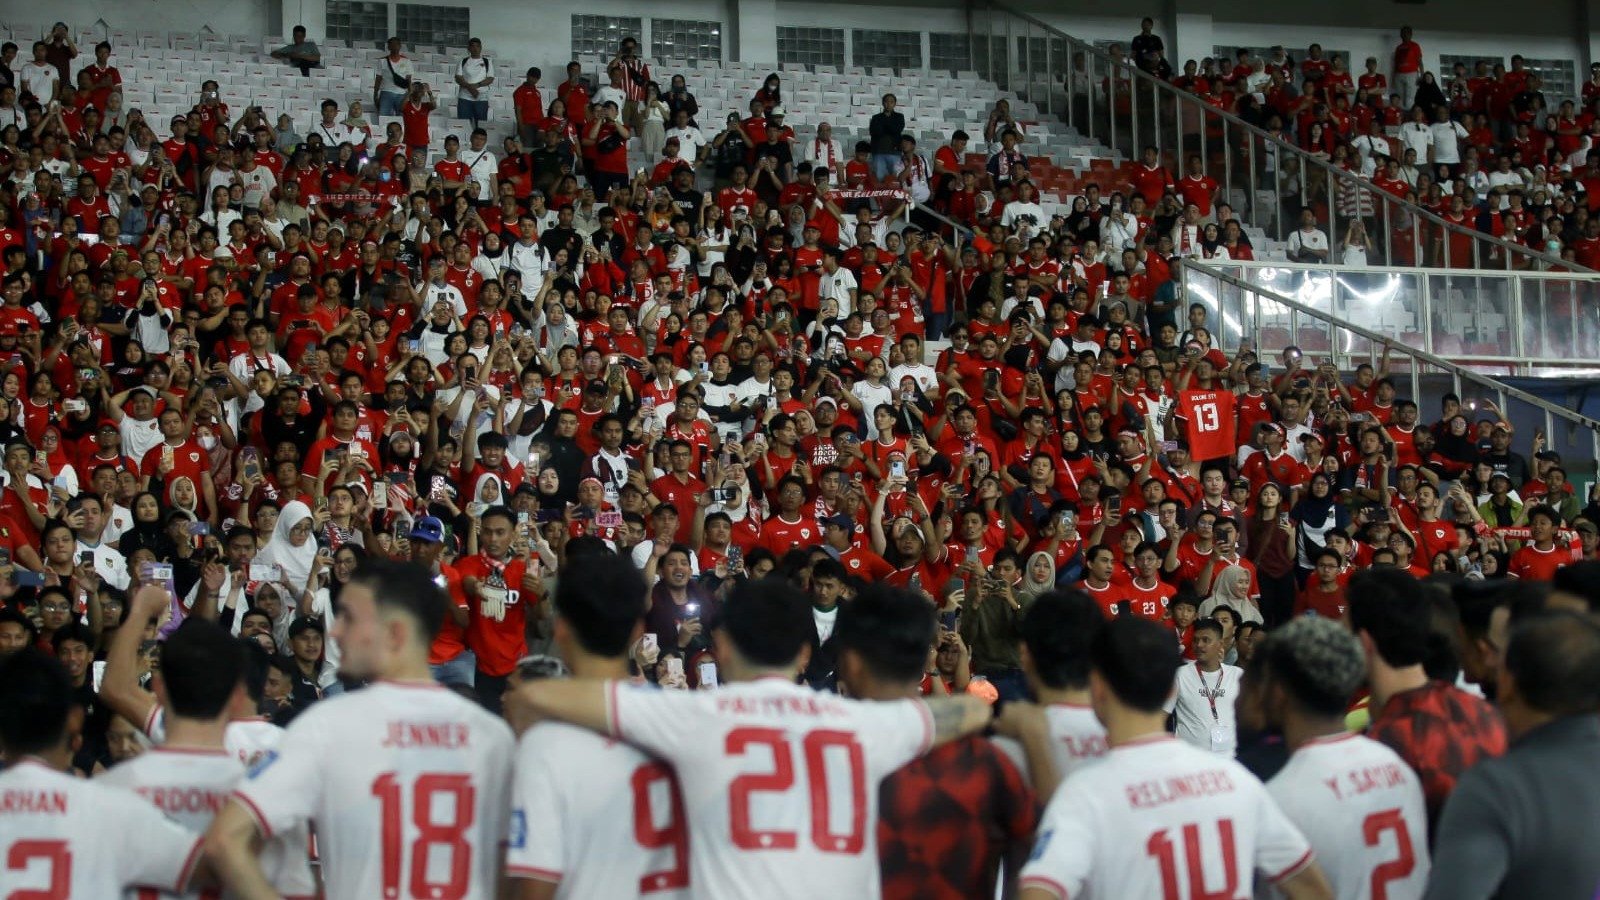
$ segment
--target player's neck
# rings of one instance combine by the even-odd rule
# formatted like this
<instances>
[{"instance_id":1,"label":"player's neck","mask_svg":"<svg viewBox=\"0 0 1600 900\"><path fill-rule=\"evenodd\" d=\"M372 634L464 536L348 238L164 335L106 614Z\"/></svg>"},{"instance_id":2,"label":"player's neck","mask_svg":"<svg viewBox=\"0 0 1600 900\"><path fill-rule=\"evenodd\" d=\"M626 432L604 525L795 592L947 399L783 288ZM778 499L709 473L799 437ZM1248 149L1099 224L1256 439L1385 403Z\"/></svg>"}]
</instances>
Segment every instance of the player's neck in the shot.
<instances>
[{"instance_id":1,"label":"player's neck","mask_svg":"<svg viewBox=\"0 0 1600 900\"><path fill-rule=\"evenodd\" d=\"M171 715L169 710L164 746L171 748L218 750L224 747L223 739L228 719L225 715L211 720L189 718Z\"/></svg>"},{"instance_id":2,"label":"player's neck","mask_svg":"<svg viewBox=\"0 0 1600 900\"><path fill-rule=\"evenodd\" d=\"M1377 715L1391 698L1397 694L1423 687L1428 683L1428 678L1421 664L1399 668L1390 667L1380 659L1375 659L1370 667L1369 679L1371 691L1370 709Z\"/></svg>"},{"instance_id":3,"label":"player's neck","mask_svg":"<svg viewBox=\"0 0 1600 900\"><path fill-rule=\"evenodd\" d=\"M627 657L613 658L590 654L571 647L564 647L569 667L575 677L608 680L627 680L631 677Z\"/></svg>"},{"instance_id":4,"label":"player's neck","mask_svg":"<svg viewBox=\"0 0 1600 900\"><path fill-rule=\"evenodd\" d=\"M1197 665L1200 671L1208 673L1214 673L1220 671L1223 666L1223 662L1220 657L1214 661L1210 662L1203 660L1197 660Z\"/></svg>"},{"instance_id":5,"label":"player's neck","mask_svg":"<svg viewBox=\"0 0 1600 900\"><path fill-rule=\"evenodd\" d=\"M1348 733L1342 716L1308 716L1289 714L1283 724L1283 733L1286 747L1291 754L1313 740Z\"/></svg>"},{"instance_id":6,"label":"player's neck","mask_svg":"<svg viewBox=\"0 0 1600 900\"><path fill-rule=\"evenodd\" d=\"M36 753L25 755L10 762L16 763L31 760L53 770L65 773L70 771L72 763L73 753L69 744L64 742L58 746Z\"/></svg>"},{"instance_id":7,"label":"player's neck","mask_svg":"<svg viewBox=\"0 0 1600 900\"><path fill-rule=\"evenodd\" d=\"M1165 725L1167 716L1164 712L1149 713L1123 708L1119 704L1108 711L1102 722L1106 728L1107 742L1110 747L1114 748L1136 741L1167 733Z\"/></svg>"},{"instance_id":8,"label":"player's neck","mask_svg":"<svg viewBox=\"0 0 1600 900\"><path fill-rule=\"evenodd\" d=\"M1064 705L1078 707L1088 707L1091 701L1090 694L1087 688L1069 688L1061 689L1045 688L1036 686L1035 691L1040 702L1045 705Z\"/></svg>"}]
</instances>

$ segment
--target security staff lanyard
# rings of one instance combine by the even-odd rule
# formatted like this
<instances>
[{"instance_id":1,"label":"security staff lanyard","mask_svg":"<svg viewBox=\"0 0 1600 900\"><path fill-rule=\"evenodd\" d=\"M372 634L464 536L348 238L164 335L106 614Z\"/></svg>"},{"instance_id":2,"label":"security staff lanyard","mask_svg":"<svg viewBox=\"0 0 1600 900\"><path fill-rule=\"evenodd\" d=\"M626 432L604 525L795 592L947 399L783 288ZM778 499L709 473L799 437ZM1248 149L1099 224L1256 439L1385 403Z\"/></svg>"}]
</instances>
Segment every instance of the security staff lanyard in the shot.
<instances>
[{"instance_id":1,"label":"security staff lanyard","mask_svg":"<svg viewBox=\"0 0 1600 900\"><path fill-rule=\"evenodd\" d=\"M1219 666L1218 675L1218 683L1214 691L1207 688L1205 682L1204 673L1197 660L1196 666L1197 675L1201 684L1201 693L1207 698L1214 723L1220 722L1215 701L1216 697L1220 696L1226 671Z\"/></svg>"}]
</instances>

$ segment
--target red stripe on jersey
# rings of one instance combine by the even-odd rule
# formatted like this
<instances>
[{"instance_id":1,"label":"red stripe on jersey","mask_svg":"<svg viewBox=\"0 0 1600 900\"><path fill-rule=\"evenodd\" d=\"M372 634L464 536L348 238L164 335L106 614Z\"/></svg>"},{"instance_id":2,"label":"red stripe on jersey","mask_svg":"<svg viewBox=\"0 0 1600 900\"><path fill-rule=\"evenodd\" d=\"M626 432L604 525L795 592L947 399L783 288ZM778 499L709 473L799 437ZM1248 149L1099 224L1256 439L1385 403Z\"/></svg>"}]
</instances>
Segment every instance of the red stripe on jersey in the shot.
<instances>
[{"instance_id":1,"label":"red stripe on jersey","mask_svg":"<svg viewBox=\"0 0 1600 900\"><path fill-rule=\"evenodd\" d=\"M524 877L552 883L560 883L564 876L562 872L529 866L509 865L506 872L513 877Z\"/></svg>"},{"instance_id":2,"label":"red stripe on jersey","mask_svg":"<svg viewBox=\"0 0 1600 900\"><path fill-rule=\"evenodd\" d=\"M1312 850L1308 849L1300 859L1277 875L1269 876L1269 881L1276 883L1280 882L1298 873L1313 861L1314 854Z\"/></svg>"},{"instance_id":3,"label":"red stripe on jersey","mask_svg":"<svg viewBox=\"0 0 1600 900\"><path fill-rule=\"evenodd\" d=\"M1064 886L1053 880L1043 876L1034 875L1022 878L1019 886L1023 888L1037 888L1048 891L1062 900L1070 900L1069 893Z\"/></svg>"},{"instance_id":4,"label":"red stripe on jersey","mask_svg":"<svg viewBox=\"0 0 1600 900\"><path fill-rule=\"evenodd\" d=\"M230 796L242 804L255 822L263 838L271 838L273 833L263 814L252 800L240 792L236 791Z\"/></svg>"}]
</instances>

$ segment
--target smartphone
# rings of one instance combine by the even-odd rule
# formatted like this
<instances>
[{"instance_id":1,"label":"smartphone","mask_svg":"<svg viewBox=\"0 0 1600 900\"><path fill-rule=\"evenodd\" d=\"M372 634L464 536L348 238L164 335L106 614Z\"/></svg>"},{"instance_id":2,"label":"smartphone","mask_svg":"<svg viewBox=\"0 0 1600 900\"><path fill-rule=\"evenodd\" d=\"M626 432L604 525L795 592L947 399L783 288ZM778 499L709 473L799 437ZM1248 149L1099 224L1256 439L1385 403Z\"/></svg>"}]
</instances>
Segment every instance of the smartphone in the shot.
<instances>
[{"instance_id":1,"label":"smartphone","mask_svg":"<svg viewBox=\"0 0 1600 900\"><path fill-rule=\"evenodd\" d=\"M415 354L420 352L421 348L421 344L420 340L410 340L407 342L408 352Z\"/></svg>"},{"instance_id":2,"label":"smartphone","mask_svg":"<svg viewBox=\"0 0 1600 900\"><path fill-rule=\"evenodd\" d=\"M0 547L0 567L8 566L12 563L11 551L5 547Z\"/></svg>"},{"instance_id":3,"label":"smartphone","mask_svg":"<svg viewBox=\"0 0 1600 900\"><path fill-rule=\"evenodd\" d=\"M714 502L719 503L730 503L735 501L738 495L738 488L712 488L709 492L710 499Z\"/></svg>"},{"instance_id":4,"label":"smartphone","mask_svg":"<svg viewBox=\"0 0 1600 900\"><path fill-rule=\"evenodd\" d=\"M81 551L78 556L78 561L81 565L92 566L94 562L94 552L86 550L87 551Z\"/></svg>"},{"instance_id":5,"label":"smartphone","mask_svg":"<svg viewBox=\"0 0 1600 900\"><path fill-rule=\"evenodd\" d=\"M647 655L651 653L658 652L658 640L655 632L647 632L642 635L640 652Z\"/></svg>"},{"instance_id":6,"label":"smartphone","mask_svg":"<svg viewBox=\"0 0 1600 900\"><path fill-rule=\"evenodd\" d=\"M561 511L557 509L551 509L543 509L537 510L534 514L534 522L539 523L547 523L561 520Z\"/></svg>"},{"instance_id":7,"label":"smartphone","mask_svg":"<svg viewBox=\"0 0 1600 900\"><path fill-rule=\"evenodd\" d=\"M434 499L441 499L446 495L447 487L447 481L445 477L436 475L431 477L430 488L430 496Z\"/></svg>"},{"instance_id":8,"label":"smartphone","mask_svg":"<svg viewBox=\"0 0 1600 900\"><path fill-rule=\"evenodd\" d=\"M43 573L24 569L17 569L14 573L14 581L17 587L30 587L39 588L44 585L44 578Z\"/></svg>"},{"instance_id":9,"label":"smartphone","mask_svg":"<svg viewBox=\"0 0 1600 900\"><path fill-rule=\"evenodd\" d=\"M528 460L526 470L537 475L541 470L542 457L540 451L531 451L528 455Z\"/></svg>"},{"instance_id":10,"label":"smartphone","mask_svg":"<svg viewBox=\"0 0 1600 900\"><path fill-rule=\"evenodd\" d=\"M980 548L969 546L966 551L965 558L967 562L976 562L980 560Z\"/></svg>"},{"instance_id":11,"label":"smartphone","mask_svg":"<svg viewBox=\"0 0 1600 900\"><path fill-rule=\"evenodd\" d=\"M393 471L386 474L386 479L389 484L398 486L406 483L408 477L408 473L404 471Z\"/></svg>"},{"instance_id":12,"label":"smartphone","mask_svg":"<svg viewBox=\"0 0 1600 900\"><path fill-rule=\"evenodd\" d=\"M526 510L517 511L517 523L519 527L524 527L529 523L530 519L529 514Z\"/></svg>"},{"instance_id":13,"label":"smartphone","mask_svg":"<svg viewBox=\"0 0 1600 900\"><path fill-rule=\"evenodd\" d=\"M680 678L684 677L684 671L682 657L672 656L666 662L666 666L668 675L673 677Z\"/></svg>"},{"instance_id":14,"label":"smartphone","mask_svg":"<svg viewBox=\"0 0 1600 900\"><path fill-rule=\"evenodd\" d=\"M1120 514L1122 507L1122 498L1119 496L1114 496L1107 501L1106 508L1106 513L1110 516L1115 516Z\"/></svg>"},{"instance_id":15,"label":"smartphone","mask_svg":"<svg viewBox=\"0 0 1600 900\"><path fill-rule=\"evenodd\" d=\"M741 548L736 545L730 545L727 555L727 567L730 573L739 574L743 574L744 570L744 562Z\"/></svg>"},{"instance_id":16,"label":"smartphone","mask_svg":"<svg viewBox=\"0 0 1600 900\"><path fill-rule=\"evenodd\" d=\"M622 513L617 510L601 510L596 513L595 518L596 526L600 528L620 528L622 525Z\"/></svg>"},{"instance_id":17,"label":"smartphone","mask_svg":"<svg viewBox=\"0 0 1600 900\"><path fill-rule=\"evenodd\" d=\"M260 471L259 453L254 446L248 446L241 451L241 466L242 474L248 478L260 478Z\"/></svg>"},{"instance_id":18,"label":"smartphone","mask_svg":"<svg viewBox=\"0 0 1600 900\"><path fill-rule=\"evenodd\" d=\"M895 459L890 463L890 478L901 479L905 478L905 465L903 460Z\"/></svg>"},{"instance_id":19,"label":"smartphone","mask_svg":"<svg viewBox=\"0 0 1600 900\"><path fill-rule=\"evenodd\" d=\"M173 578L173 566L169 564L155 563L149 563L143 568L142 573L145 581L155 583L170 583Z\"/></svg>"},{"instance_id":20,"label":"smartphone","mask_svg":"<svg viewBox=\"0 0 1600 900\"><path fill-rule=\"evenodd\" d=\"M203 537L211 534L209 523L202 521L193 521L187 527L187 533L192 537Z\"/></svg>"},{"instance_id":21,"label":"smartphone","mask_svg":"<svg viewBox=\"0 0 1600 900\"><path fill-rule=\"evenodd\" d=\"M248 568L248 579L253 582L275 582L280 578L279 566L272 564L263 564L251 563Z\"/></svg>"},{"instance_id":22,"label":"smartphone","mask_svg":"<svg viewBox=\"0 0 1600 900\"><path fill-rule=\"evenodd\" d=\"M371 494L372 505L376 508L382 509L386 509L388 505L387 491L388 485L385 481L377 481L372 485Z\"/></svg>"},{"instance_id":23,"label":"smartphone","mask_svg":"<svg viewBox=\"0 0 1600 900\"><path fill-rule=\"evenodd\" d=\"M718 687L718 672L716 662L701 662L698 667L699 680L700 688L705 689L714 688Z\"/></svg>"}]
</instances>

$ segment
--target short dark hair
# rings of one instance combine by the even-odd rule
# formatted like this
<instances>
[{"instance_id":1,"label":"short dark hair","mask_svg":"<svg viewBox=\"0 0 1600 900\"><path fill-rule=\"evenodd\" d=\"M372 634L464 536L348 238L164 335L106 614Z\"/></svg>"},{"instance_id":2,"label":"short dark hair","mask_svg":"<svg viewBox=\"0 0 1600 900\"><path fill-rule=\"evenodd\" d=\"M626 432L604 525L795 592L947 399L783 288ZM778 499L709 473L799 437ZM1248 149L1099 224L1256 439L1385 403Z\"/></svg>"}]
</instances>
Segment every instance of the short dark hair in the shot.
<instances>
[{"instance_id":1,"label":"short dark hair","mask_svg":"<svg viewBox=\"0 0 1600 900\"><path fill-rule=\"evenodd\" d=\"M1196 620L1193 624L1193 630L1196 637L1200 632L1207 631L1214 632L1219 639L1224 638L1225 630L1221 622L1213 616Z\"/></svg>"},{"instance_id":2,"label":"short dark hair","mask_svg":"<svg viewBox=\"0 0 1600 900\"><path fill-rule=\"evenodd\" d=\"M218 624L210 620L191 617L183 622L161 646L161 669L170 707L175 715L197 719L214 719L222 714L244 674L245 658L242 645Z\"/></svg>"},{"instance_id":3,"label":"short dark hair","mask_svg":"<svg viewBox=\"0 0 1600 900\"><path fill-rule=\"evenodd\" d=\"M72 686L64 666L56 659L31 646L23 649L0 661L0 742L12 759L42 752L58 746L65 734L69 712L73 702Z\"/></svg>"},{"instance_id":4,"label":"short dark hair","mask_svg":"<svg viewBox=\"0 0 1600 900\"><path fill-rule=\"evenodd\" d=\"M568 559L556 583L555 604L558 614L572 629L580 645L589 653L615 658L626 652L646 608L647 587L638 569L631 565L622 565L612 556L590 553Z\"/></svg>"},{"instance_id":5,"label":"short dark hair","mask_svg":"<svg viewBox=\"0 0 1600 900\"><path fill-rule=\"evenodd\" d=\"M1181 661L1171 629L1146 619L1126 616L1113 619L1098 630L1090 642L1090 668L1099 674L1120 702L1141 712L1152 713L1161 711L1172 692L1176 672Z\"/></svg>"},{"instance_id":6,"label":"short dark hair","mask_svg":"<svg viewBox=\"0 0 1600 900\"><path fill-rule=\"evenodd\" d=\"M1347 612L1352 631L1359 635L1363 630L1370 635L1377 652L1384 662L1394 668L1422 664L1428 655L1431 637L1429 600L1423 592L1417 589L1417 580L1407 572L1394 568L1361 570L1350 579Z\"/></svg>"},{"instance_id":7,"label":"short dark hair","mask_svg":"<svg viewBox=\"0 0 1600 900\"><path fill-rule=\"evenodd\" d=\"M1531 707L1539 712L1561 716L1592 715L1600 705L1600 626L1584 614L1561 610L1540 613L1526 619L1514 628L1508 642L1505 657L1506 672L1514 679L1516 693Z\"/></svg>"},{"instance_id":8,"label":"short dark hair","mask_svg":"<svg viewBox=\"0 0 1600 900\"><path fill-rule=\"evenodd\" d=\"M747 580L738 585L724 606L714 628L725 633L742 656L754 665L772 667L785 666L794 662L808 642L814 626L809 601L793 584L781 578L770 576L757 580Z\"/></svg>"},{"instance_id":9,"label":"short dark hair","mask_svg":"<svg viewBox=\"0 0 1600 900\"><path fill-rule=\"evenodd\" d=\"M1363 655L1358 639L1340 623L1325 618L1301 617L1291 621L1268 636L1260 649L1252 674L1259 670L1267 679L1283 686L1295 704L1309 712L1321 716L1338 716L1345 712L1354 693L1363 683L1366 675Z\"/></svg>"},{"instance_id":10,"label":"short dark hair","mask_svg":"<svg viewBox=\"0 0 1600 900\"><path fill-rule=\"evenodd\" d=\"M449 608L449 603L443 591L438 587L429 571L416 563L370 557L362 563L353 576L350 583L363 585L372 591L376 603L382 609L399 610L412 617L428 644L436 637Z\"/></svg>"},{"instance_id":11,"label":"short dark hair","mask_svg":"<svg viewBox=\"0 0 1600 900\"><path fill-rule=\"evenodd\" d=\"M1024 613L1021 630L1039 682L1052 689L1081 689L1087 686L1090 665L1089 650L1092 639L1105 622L1104 614L1098 605L1079 590L1057 590L1040 594Z\"/></svg>"},{"instance_id":12,"label":"short dark hair","mask_svg":"<svg viewBox=\"0 0 1600 900\"><path fill-rule=\"evenodd\" d=\"M917 681L924 672L929 650L937 633L936 614L933 607L919 594L879 582L869 587L840 608L834 632L840 651L854 652L874 677L899 683Z\"/></svg>"}]
</instances>

